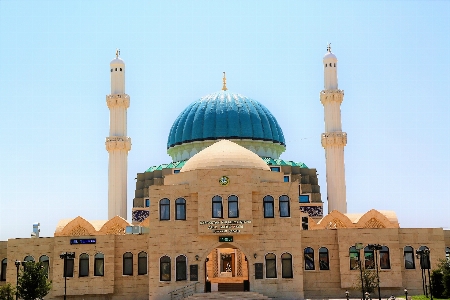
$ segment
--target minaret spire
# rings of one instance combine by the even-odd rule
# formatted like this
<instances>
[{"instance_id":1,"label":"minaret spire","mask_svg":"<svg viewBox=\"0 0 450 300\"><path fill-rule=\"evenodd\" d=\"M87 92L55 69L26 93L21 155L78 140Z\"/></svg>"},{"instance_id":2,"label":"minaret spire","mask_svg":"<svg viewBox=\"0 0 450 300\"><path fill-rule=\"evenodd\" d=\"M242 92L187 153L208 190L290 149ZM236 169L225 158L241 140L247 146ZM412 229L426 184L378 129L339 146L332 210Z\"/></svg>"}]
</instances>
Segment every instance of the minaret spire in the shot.
<instances>
[{"instance_id":1,"label":"minaret spire","mask_svg":"<svg viewBox=\"0 0 450 300\"><path fill-rule=\"evenodd\" d=\"M325 150L326 164L327 195L328 203L328 212L336 210L342 213L347 213L346 191L345 178L344 153L344 148L347 142L347 134L342 131L340 106L343 100L344 94L343 90L338 90L337 69L337 58L331 51L331 44L328 44L327 51L323 59L324 69L324 89L320 94L320 100L324 107L325 133L322 134L321 141Z\"/></svg>"},{"instance_id":2,"label":"minaret spire","mask_svg":"<svg viewBox=\"0 0 450 300\"><path fill-rule=\"evenodd\" d=\"M108 179L108 219L119 216L127 220L127 160L128 152L131 148L131 140L127 135L127 110L130 104L130 97L125 92L125 65L123 61L119 56L121 51L117 48L116 53L116 58L112 60L110 64L111 80L111 94L106 96L107 105L110 111L110 128L109 135L106 139L106 149L109 154Z\"/></svg>"},{"instance_id":3,"label":"minaret spire","mask_svg":"<svg viewBox=\"0 0 450 300\"><path fill-rule=\"evenodd\" d=\"M227 73L223 72L223 85L222 90L225 91L227 90L226 83L226 74Z\"/></svg>"}]
</instances>

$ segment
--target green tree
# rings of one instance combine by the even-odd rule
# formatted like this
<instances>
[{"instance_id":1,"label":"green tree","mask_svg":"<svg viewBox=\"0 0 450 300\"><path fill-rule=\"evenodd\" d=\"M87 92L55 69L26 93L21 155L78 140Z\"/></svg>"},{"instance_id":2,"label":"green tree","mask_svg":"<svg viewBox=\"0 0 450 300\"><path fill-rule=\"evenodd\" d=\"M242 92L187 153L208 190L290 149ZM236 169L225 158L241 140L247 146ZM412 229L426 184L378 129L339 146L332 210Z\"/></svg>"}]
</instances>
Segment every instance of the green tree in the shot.
<instances>
[{"instance_id":1,"label":"green tree","mask_svg":"<svg viewBox=\"0 0 450 300\"><path fill-rule=\"evenodd\" d=\"M48 280L47 274L47 270L43 267L41 263L29 261L30 262L26 262L21 272L19 277L17 289L20 297L24 300L30 300L41 299L48 294L51 288L51 281Z\"/></svg>"},{"instance_id":2,"label":"green tree","mask_svg":"<svg viewBox=\"0 0 450 300\"><path fill-rule=\"evenodd\" d=\"M5 284L7 285L0 286L0 300L14 300L15 298L15 288L9 283Z\"/></svg>"},{"instance_id":3,"label":"green tree","mask_svg":"<svg viewBox=\"0 0 450 300\"><path fill-rule=\"evenodd\" d=\"M443 296L449 298L450 298L450 261L445 259L441 259L438 265L437 269L432 271L432 279L433 295L439 296Z\"/></svg>"},{"instance_id":4,"label":"green tree","mask_svg":"<svg viewBox=\"0 0 450 300\"><path fill-rule=\"evenodd\" d=\"M368 292L368 293L372 294L378 286L377 275L375 270L371 270L365 269L363 266L362 271L362 282L361 279L361 274L359 271L354 285L354 289L362 291L362 287L364 287L364 292ZM359 270L359 267L356 268Z\"/></svg>"}]
</instances>

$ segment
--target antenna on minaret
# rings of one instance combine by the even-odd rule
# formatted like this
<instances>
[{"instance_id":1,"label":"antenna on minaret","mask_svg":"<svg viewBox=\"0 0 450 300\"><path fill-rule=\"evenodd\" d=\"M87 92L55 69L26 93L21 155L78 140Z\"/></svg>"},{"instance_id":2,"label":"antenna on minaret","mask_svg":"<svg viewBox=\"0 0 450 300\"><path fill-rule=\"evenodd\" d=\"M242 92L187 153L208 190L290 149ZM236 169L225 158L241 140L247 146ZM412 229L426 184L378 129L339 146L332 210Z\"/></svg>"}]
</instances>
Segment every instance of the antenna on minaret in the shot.
<instances>
[{"instance_id":1,"label":"antenna on minaret","mask_svg":"<svg viewBox=\"0 0 450 300\"><path fill-rule=\"evenodd\" d=\"M225 91L227 90L226 83L226 74L227 73L223 72L223 85L222 90Z\"/></svg>"},{"instance_id":2,"label":"antenna on minaret","mask_svg":"<svg viewBox=\"0 0 450 300\"><path fill-rule=\"evenodd\" d=\"M331 43L328 43L327 48L327 52L330 52L331 54Z\"/></svg>"},{"instance_id":3,"label":"antenna on minaret","mask_svg":"<svg viewBox=\"0 0 450 300\"><path fill-rule=\"evenodd\" d=\"M120 49L116 49L116 58L118 58L120 54Z\"/></svg>"}]
</instances>

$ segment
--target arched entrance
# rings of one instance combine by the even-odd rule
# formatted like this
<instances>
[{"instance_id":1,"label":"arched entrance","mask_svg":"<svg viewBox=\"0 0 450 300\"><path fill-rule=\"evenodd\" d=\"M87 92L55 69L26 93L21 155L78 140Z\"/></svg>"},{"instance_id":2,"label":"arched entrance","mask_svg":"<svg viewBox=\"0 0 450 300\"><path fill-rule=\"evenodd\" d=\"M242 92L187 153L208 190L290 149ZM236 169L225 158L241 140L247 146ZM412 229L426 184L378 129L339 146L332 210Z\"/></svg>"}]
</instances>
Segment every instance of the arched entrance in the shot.
<instances>
[{"instance_id":1,"label":"arched entrance","mask_svg":"<svg viewBox=\"0 0 450 300\"><path fill-rule=\"evenodd\" d=\"M243 251L231 244L225 243L214 249L207 256L205 264L205 278L206 282L205 286L207 292L212 291L249 291L249 275L248 260ZM207 290L209 286L211 290Z\"/></svg>"}]
</instances>

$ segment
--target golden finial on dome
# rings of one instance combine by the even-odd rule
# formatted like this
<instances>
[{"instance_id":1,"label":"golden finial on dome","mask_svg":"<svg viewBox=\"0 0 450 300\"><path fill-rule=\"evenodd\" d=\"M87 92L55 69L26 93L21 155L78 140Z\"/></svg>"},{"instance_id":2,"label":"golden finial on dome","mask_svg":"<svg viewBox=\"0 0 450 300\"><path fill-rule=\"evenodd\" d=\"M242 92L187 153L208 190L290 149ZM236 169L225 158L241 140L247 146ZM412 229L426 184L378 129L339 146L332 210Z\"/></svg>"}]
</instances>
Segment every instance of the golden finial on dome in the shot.
<instances>
[{"instance_id":1,"label":"golden finial on dome","mask_svg":"<svg viewBox=\"0 0 450 300\"><path fill-rule=\"evenodd\" d=\"M225 91L227 90L226 83L226 74L227 73L223 72L223 85L222 90Z\"/></svg>"},{"instance_id":2,"label":"golden finial on dome","mask_svg":"<svg viewBox=\"0 0 450 300\"><path fill-rule=\"evenodd\" d=\"M328 43L327 50L327 52L331 53L331 43Z\"/></svg>"}]
</instances>

